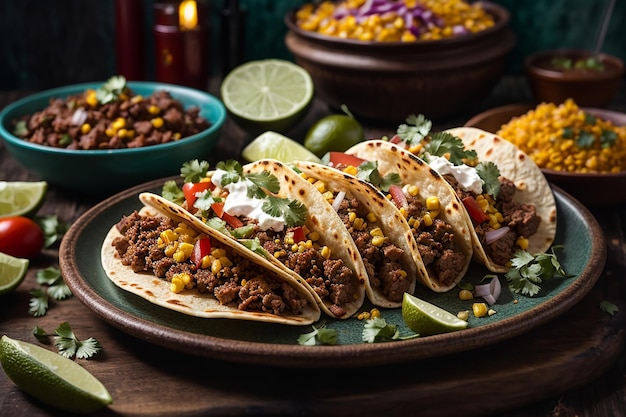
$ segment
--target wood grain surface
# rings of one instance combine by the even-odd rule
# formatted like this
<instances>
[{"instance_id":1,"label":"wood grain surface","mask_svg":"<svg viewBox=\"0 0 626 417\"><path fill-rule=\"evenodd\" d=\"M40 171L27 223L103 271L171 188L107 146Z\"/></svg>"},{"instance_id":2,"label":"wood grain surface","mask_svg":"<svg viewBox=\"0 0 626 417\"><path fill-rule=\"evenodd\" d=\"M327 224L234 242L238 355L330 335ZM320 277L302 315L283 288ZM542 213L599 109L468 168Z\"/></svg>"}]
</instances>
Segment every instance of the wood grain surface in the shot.
<instances>
[{"instance_id":1,"label":"wood grain surface","mask_svg":"<svg viewBox=\"0 0 626 417\"><path fill-rule=\"evenodd\" d=\"M558 318L519 337L484 348L453 355L390 366L353 369L287 369L239 364L202 358L192 352L186 354L175 352L135 338L103 322L74 297L60 302L52 301L47 315L37 318L28 314L30 291L36 286L35 271L58 263L57 248L49 249L33 264L25 281L11 295L0 298L0 334L33 342L32 330L36 325L52 333L62 321L69 321L78 337L96 337L105 348L94 359L78 361L103 382L113 397L114 403L96 416L229 416L252 415L285 416L412 416L585 417L626 416L626 381L624 377L624 351L626 296L623 280L626 275L626 208L621 207L592 211L607 236L607 262L598 282L583 300ZM24 394L0 371L0 416L66 416ZM99 201L80 199L51 187L40 213L56 215L70 223ZM232 140L222 140L216 152L218 160L238 153L247 136L228 120L223 135ZM10 157L4 146L0 144L0 180L35 180ZM600 310L599 303L605 299L619 306L620 311L612 316ZM330 111L316 102L308 118L315 120ZM25 92L1 94L0 105L5 105ZM380 128L369 126L368 133L374 137Z\"/></svg>"}]
</instances>

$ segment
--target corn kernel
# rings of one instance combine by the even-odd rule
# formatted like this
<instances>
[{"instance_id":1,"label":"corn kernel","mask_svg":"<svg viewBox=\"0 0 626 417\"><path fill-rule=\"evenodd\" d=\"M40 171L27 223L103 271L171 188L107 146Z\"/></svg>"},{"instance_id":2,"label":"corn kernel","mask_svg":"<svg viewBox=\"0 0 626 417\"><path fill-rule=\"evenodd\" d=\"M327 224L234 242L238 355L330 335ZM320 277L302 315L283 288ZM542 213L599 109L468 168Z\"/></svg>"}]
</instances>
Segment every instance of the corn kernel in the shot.
<instances>
[{"instance_id":1,"label":"corn kernel","mask_svg":"<svg viewBox=\"0 0 626 417\"><path fill-rule=\"evenodd\" d=\"M462 320L467 321L469 318L469 312L468 310L464 310L457 313L457 317Z\"/></svg>"},{"instance_id":2,"label":"corn kernel","mask_svg":"<svg viewBox=\"0 0 626 417\"><path fill-rule=\"evenodd\" d=\"M440 208L440 203L439 198L435 196L431 196L426 199L426 208L429 210L439 210Z\"/></svg>"},{"instance_id":3,"label":"corn kernel","mask_svg":"<svg viewBox=\"0 0 626 417\"><path fill-rule=\"evenodd\" d=\"M473 299L474 297L472 292L466 289L461 289L463 290L460 290L458 295L460 300L464 300L465 301Z\"/></svg>"},{"instance_id":4,"label":"corn kernel","mask_svg":"<svg viewBox=\"0 0 626 417\"><path fill-rule=\"evenodd\" d=\"M474 303L472 306L472 310L475 317L479 318L483 317L487 315L488 309L486 303Z\"/></svg>"},{"instance_id":5,"label":"corn kernel","mask_svg":"<svg viewBox=\"0 0 626 417\"><path fill-rule=\"evenodd\" d=\"M366 217L367 219L370 223L374 223L378 221L376 214L369 212Z\"/></svg>"},{"instance_id":6,"label":"corn kernel","mask_svg":"<svg viewBox=\"0 0 626 417\"><path fill-rule=\"evenodd\" d=\"M159 128L163 127L164 123L163 119L160 117L158 117L151 120L151 123L153 127L158 129Z\"/></svg>"},{"instance_id":7,"label":"corn kernel","mask_svg":"<svg viewBox=\"0 0 626 417\"><path fill-rule=\"evenodd\" d=\"M326 259L330 259L331 253L331 249L327 246L323 246L320 251L320 254Z\"/></svg>"},{"instance_id":8,"label":"corn kernel","mask_svg":"<svg viewBox=\"0 0 626 417\"><path fill-rule=\"evenodd\" d=\"M373 246L379 247L383 245L387 240L387 238L383 236L374 236L371 242Z\"/></svg>"}]
</instances>

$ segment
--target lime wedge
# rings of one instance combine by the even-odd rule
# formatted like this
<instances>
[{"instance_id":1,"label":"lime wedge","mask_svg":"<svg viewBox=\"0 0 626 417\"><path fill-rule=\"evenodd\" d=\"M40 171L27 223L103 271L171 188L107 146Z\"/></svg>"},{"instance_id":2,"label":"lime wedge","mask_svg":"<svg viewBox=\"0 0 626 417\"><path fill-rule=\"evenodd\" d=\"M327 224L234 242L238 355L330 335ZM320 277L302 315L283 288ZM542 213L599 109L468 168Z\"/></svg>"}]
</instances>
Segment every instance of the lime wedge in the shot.
<instances>
[{"instance_id":1,"label":"lime wedge","mask_svg":"<svg viewBox=\"0 0 626 417\"><path fill-rule=\"evenodd\" d=\"M297 160L315 162L322 162L316 155L307 149L301 144L292 139L274 131L267 131L260 135L248 144L242 151L242 157L249 162L257 161L261 159L270 158L278 160L284 163L290 163Z\"/></svg>"},{"instance_id":2,"label":"lime wedge","mask_svg":"<svg viewBox=\"0 0 626 417\"><path fill-rule=\"evenodd\" d=\"M403 297L402 308L402 316L407 326L414 332L421 336L425 336L455 331L467 328L468 324L466 321L460 319L455 315L441 308L409 294L405 293Z\"/></svg>"},{"instance_id":3,"label":"lime wedge","mask_svg":"<svg viewBox=\"0 0 626 417\"><path fill-rule=\"evenodd\" d=\"M56 353L33 344L12 339L5 335L0 340L0 361L8 377L21 389L41 401L56 408L77 413L88 413L93 412L111 403L112 399L104 385L83 367L77 363Z\"/></svg>"},{"instance_id":4,"label":"lime wedge","mask_svg":"<svg viewBox=\"0 0 626 417\"><path fill-rule=\"evenodd\" d=\"M29 265L29 260L27 259L14 257L10 255L0 252L0 296L11 291L17 287L25 278Z\"/></svg>"},{"instance_id":5,"label":"lime wedge","mask_svg":"<svg viewBox=\"0 0 626 417\"><path fill-rule=\"evenodd\" d=\"M36 213L43 203L47 190L47 182L43 181L34 182L12 181L0 181L0 217L15 216L25 216L30 217Z\"/></svg>"},{"instance_id":6,"label":"lime wedge","mask_svg":"<svg viewBox=\"0 0 626 417\"><path fill-rule=\"evenodd\" d=\"M307 71L294 63L284 60L268 59L248 62L237 67L227 74L220 87L222 99L231 116L239 126L252 135L257 135L268 130L285 133L305 116L313 97L313 82Z\"/></svg>"}]
</instances>

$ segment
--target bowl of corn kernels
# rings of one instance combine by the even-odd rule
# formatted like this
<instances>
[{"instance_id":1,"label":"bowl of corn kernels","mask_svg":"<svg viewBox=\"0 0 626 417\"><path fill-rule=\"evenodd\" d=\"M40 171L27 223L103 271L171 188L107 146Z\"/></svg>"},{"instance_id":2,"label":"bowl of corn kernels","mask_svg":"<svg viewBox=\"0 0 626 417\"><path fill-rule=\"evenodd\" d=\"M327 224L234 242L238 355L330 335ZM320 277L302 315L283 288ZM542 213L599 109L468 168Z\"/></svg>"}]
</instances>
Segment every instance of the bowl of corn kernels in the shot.
<instances>
[{"instance_id":1,"label":"bowl of corn kernels","mask_svg":"<svg viewBox=\"0 0 626 417\"><path fill-rule=\"evenodd\" d=\"M316 94L332 108L338 109L345 104L355 117L385 123L395 126L411 114L427 114L431 120L441 120L467 110L472 104L489 94L504 72L505 60L515 43L515 36L509 25L510 14L504 7L490 2L468 2L461 0L428 0L417 2L410 0L341 0L308 3L287 13L284 20L287 27L285 43L297 63L309 72L313 80Z\"/></svg>"},{"instance_id":2,"label":"bowl of corn kernels","mask_svg":"<svg viewBox=\"0 0 626 417\"><path fill-rule=\"evenodd\" d=\"M489 110L475 116L466 122L465 126L477 127L496 134L516 145L533 159L551 183L563 189L589 208L617 206L626 204L626 114L610 110L598 108L581 107L571 98L560 104L544 102L537 105L527 104L513 104Z\"/></svg>"}]
</instances>

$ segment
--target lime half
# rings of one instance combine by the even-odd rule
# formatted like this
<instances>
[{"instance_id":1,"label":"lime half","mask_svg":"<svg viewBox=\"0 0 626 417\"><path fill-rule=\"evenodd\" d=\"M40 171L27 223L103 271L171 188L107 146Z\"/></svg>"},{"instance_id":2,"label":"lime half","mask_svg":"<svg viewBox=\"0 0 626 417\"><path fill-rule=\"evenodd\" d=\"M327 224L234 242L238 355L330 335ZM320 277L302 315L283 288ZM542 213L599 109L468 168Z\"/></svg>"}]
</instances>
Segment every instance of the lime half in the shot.
<instances>
[{"instance_id":1,"label":"lime half","mask_svg":"<svg viewBox=\"0 0 626 417\"><path fill-rule=\"evenodd\" d=\"M278 160L284 163L290 163L297 160L304 161L308 161L321 163L321 159L307 149L301 144L292 139L274 131L267 131L256 138L247 145L242 151L242 157L249 162L257 161L261 159L270 158Z\"/></svg>"},{"instance_id":2,"label":"lime half","mask_svg":"<svg viewBox=\"0 0 626 417\"><path fill-rule=\"evenodd\" d=\"M12 339L5 335L0 340L0 361L6 374L19 388L43 402L56 408L77 413L90 413L112 403L112 398L103 384L84 368L75 362L56 353L33 344Z\"/></svg>"},{"instance_id":3,"label":"lime half","mask_svg":"<svg viewBox=\"0 0 626 417\"><path fill-rule=\"evenodd\" d=\"M43 203L47 190L47 182L43 181L32 182L16 181L0 181L0 217L15 216L24 216L31 217L36 213Z\"/></svg>"},{"instance_id":4,"label":"lime half","mask_svg":"<svg viewBox=\"0 0 626 417\"><path fill-rule=\"evenodd\" d=\"M29 265L29 260L27 259L14 257L10 255L0 252L0 296L15 289L25 278Z\"/></svg>"},{"instance_id":5,"label":"lime half","mask_svg":"<svg viewBox=\"0 0 626 417\"><path fill-rule=\"evenodd\" d=\"M350 115L334 114L325 117L319 120L310 127L305 137L304 146L318 156L322 157L328 152L334 151L343 152L365 139L364 130L361 124Z\"/></svg>"},{"instance_id":6,"label":"lime half","mask_svg":"<svg viewBox=\"0 0 626 417\"><path fill-rule=\"evenodd\" d=\"M308 72L303 68L289 61L273 59L251 61L234 68L224 79L220 87L222 99L225 106L238 125L252 135L257 135L268 130L285 133L304 117L312 100L314 91L313 82Z\"/></svg>"},{"instance_id":7,"label":"lime half","mask_svg":"<svg viewBox=\"0 0 626 417\"><path fill-rule=\"evenodd\" d=\"M414 332L421 336L425 336L443 333L460 330L467 328L468 322L460 319L455 315L441 308L409 294L405 293L403 297L402 308L402 316L407 326Z\"/></svg>"}]
</instances>

